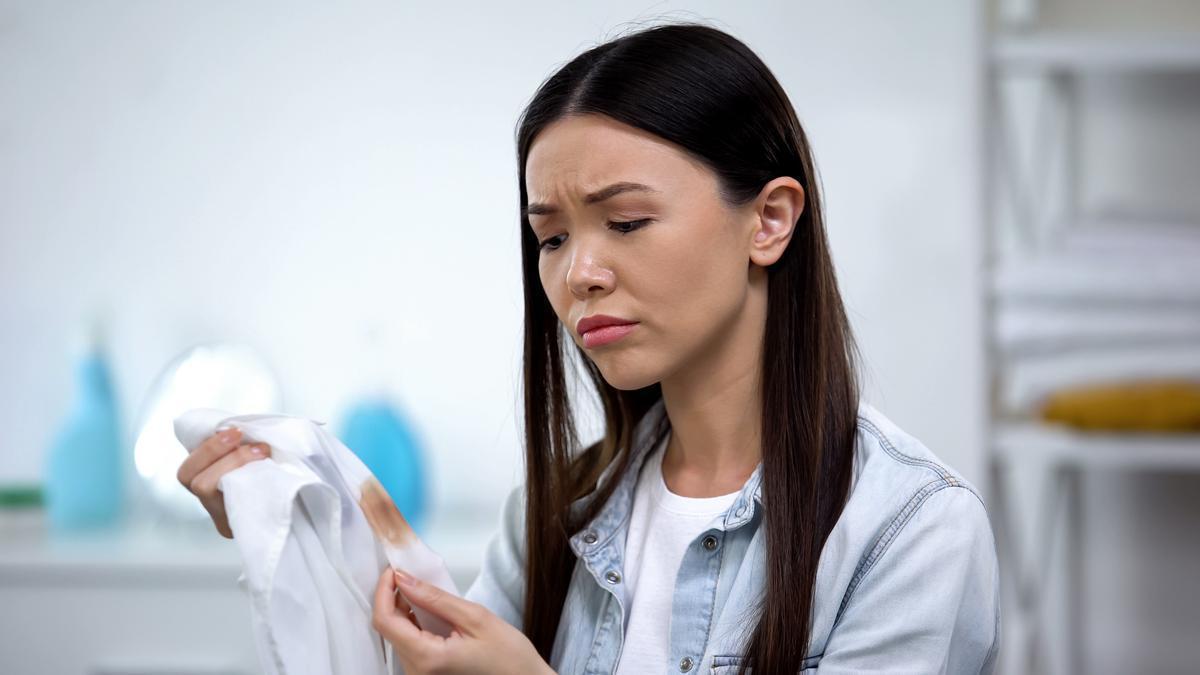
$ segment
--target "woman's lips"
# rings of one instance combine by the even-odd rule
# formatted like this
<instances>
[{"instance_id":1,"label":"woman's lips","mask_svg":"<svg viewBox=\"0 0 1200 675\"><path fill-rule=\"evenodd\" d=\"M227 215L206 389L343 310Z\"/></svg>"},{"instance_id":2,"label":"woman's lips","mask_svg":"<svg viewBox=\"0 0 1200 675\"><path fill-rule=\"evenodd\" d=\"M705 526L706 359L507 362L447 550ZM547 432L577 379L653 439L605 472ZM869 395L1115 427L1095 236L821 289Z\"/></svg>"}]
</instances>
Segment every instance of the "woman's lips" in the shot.
<instances>
[{"instance_id":1,"label":"woman's lips","mask_svg":"<svg viewBox=\"0 0 1200 675\"><path fill-rule=\"evenodd\" d=\"M635 323L628 324L611 325L598 328L588 331L582 334L583 343L586 348L593 348L609 344L618 341L630 333L639 324Z\"/></svg>"}]
</instances>

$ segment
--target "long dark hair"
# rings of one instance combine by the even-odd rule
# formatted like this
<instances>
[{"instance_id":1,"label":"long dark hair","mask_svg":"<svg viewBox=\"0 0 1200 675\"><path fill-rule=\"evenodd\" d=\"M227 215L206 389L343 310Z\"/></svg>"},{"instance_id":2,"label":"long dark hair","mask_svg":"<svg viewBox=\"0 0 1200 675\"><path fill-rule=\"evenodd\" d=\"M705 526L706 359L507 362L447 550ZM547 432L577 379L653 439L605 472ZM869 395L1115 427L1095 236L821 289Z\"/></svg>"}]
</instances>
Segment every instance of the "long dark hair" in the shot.
<instances>
[{"instance_id":1,"label":"long dark hair","mask_svg":"<svg viewBox=\"0 0 1200 675\"><path fill-rule=\"evenodd\" d=\"M528 207L525 165L533 141L546 125L569 114L601 114L670 141L704 163L718 176L722 200L731 207L749 203L772 178L790 175L804 187L806 204L783 256L768 268L768 309L762 353L762 489L766 550L765 588L756 624L746 644L743 665L765 673L797 671L808 649L814 581L820 552L845 503L850 482L859 390L855 369L855 349L829 253L814 165L806 138L789 99L766 65L743 43L718 29L693 23L672 23L641 30L591 48L559 69L542 84L520 118L516 136L521 209ZM526 446L526 548L524 631L545 659L549 660L575 560L567 541L597 514L632 461L632 429L662 396L660 384L624 392L611 386L560 325L539 280L537 240L523 217L521 231L525 313L523 386ZM580 451L565 372L571 363L583 363L603 407L606 429L602 439ZM572 514L569 504L590 494L586 510ZM615 470L598 486L603 470L615 462Z\"/></svg>"}]
</instances>

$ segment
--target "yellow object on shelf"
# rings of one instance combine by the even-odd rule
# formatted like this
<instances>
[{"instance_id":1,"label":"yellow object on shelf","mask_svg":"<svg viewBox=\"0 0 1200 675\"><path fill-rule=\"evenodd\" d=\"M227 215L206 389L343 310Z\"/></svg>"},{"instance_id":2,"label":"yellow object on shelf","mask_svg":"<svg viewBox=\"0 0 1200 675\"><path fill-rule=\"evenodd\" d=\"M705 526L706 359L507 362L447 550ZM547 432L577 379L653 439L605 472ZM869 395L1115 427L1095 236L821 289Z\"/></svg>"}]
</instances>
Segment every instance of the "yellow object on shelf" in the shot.
<instances>
[{"instance_id":1,"label":"yellow object on shelf","mask_svg":"<svg viewBox=\"0 0 1200 675\"><path fill-rule=\"evenodd\" d=\"M1086 430L1123 431L1200 431L1200 382L1189 380L1147 380L1078 387L1059 391L1049 396L1041 408L1041 418L1046 421L1061 423Z\"/></svg>"}]
</instances>

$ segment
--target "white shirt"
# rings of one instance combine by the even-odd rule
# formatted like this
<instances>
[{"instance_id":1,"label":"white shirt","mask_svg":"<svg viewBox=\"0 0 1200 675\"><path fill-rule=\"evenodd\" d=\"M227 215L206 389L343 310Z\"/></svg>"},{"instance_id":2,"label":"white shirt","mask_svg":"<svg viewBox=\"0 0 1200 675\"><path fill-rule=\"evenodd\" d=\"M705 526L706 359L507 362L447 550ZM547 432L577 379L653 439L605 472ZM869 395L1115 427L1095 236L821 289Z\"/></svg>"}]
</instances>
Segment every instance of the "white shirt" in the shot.
<instances>
[{"instance_id":1,"label":"white shirt","mask_svg":"<svg viewBox=\"0 0 1200 675\"><path fill-rule=\"evenodd\" d=\"M269 459L250 462L223 475L219 481L231 530L243 560L243 572L237 581L250 598L252 631L264 675L380 675L403 673L390 647L372 627L373 595L378 576L391 564L394 548L380 545L358 503L360 494L356 489L371 471L320 422L286 415L260 414L231 416L227 411L199 408L185 412L174 420L175 435L189 452L221 428L236 427L243 431L243 443L264 442L272 448ZM443 563L440 570L411 571L448 591L458 594Z\"/></svg>"},{"instance_id":2,"label":"white shirt","mask_svg":"<svg viewBox=\"0 0 1200 675\"><path fill-rule=\"evenodd\" d=\"M716 525L715 519L726 512L741 490L712 498L689 498L672 493L664 482L661 465L669 433L646 459L635 488L626 545L624 580L631 598L629 617L616 675L630 675L663 670L669 666L670 621L676 578L685 550L702 532Z\"/></svg>"}]
</instances>

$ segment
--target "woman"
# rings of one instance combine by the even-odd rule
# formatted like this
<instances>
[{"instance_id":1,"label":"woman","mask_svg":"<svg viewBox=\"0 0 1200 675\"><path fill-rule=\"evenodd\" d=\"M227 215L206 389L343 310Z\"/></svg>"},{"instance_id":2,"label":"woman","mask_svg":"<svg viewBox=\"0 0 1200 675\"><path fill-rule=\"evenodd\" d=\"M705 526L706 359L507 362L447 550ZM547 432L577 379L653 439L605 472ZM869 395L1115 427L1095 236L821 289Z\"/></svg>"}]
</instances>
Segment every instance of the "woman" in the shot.
<instances>
[{"instance_id":1,"label":"woman","mask_svg":"<svg viewBox=\"0 0 1200 675\"><path fill-rule=\"evenodd\" d=\"M718 673L849 672L972 673L992 671L999 640L997 563L986 512L975 487L859 397L850 334L827 245L814 167L805 135L786 95L765 65L743 43L711 27L678 23L647 29L595 47L565 65L541 86L521 118L517 138L526 319L524 376L526 480L505 502L502 530L489 545L481 574L462 600L389 570L379 579L373 626L390 641L406 672ZM604 438L577 452L566 370L571 362L582 364L604 407ZM450 620L458 629L446 640L418 629L403 597Z\"/></svg>"}]
</instances>

